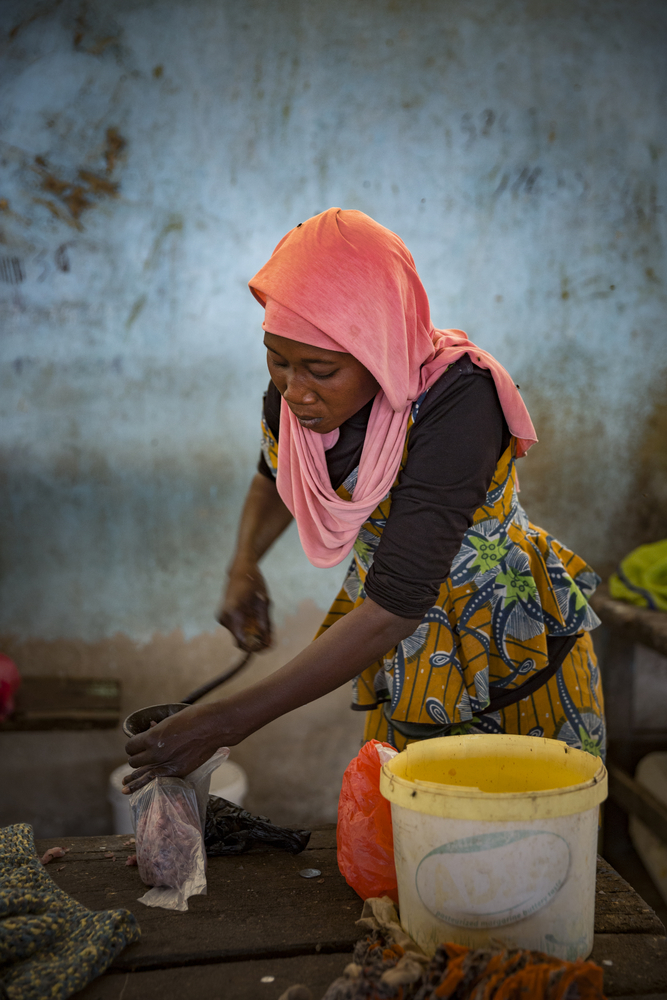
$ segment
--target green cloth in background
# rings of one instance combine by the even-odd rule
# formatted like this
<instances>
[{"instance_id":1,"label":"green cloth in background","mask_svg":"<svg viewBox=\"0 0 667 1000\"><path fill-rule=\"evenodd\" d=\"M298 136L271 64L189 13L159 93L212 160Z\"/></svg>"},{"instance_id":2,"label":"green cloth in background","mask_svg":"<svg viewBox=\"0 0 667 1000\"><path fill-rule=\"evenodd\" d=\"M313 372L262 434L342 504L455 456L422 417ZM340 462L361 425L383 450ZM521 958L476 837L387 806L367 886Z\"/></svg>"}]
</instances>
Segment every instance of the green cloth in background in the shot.
<instances>
[{"instance_id":1,"label":"green cloth in background","mask_svg":"<svg viewBox=\"0 0 667 1000\"><path fill-rule=\"evenodd\" d=\"M105 971L116 956L129 944L139 939L140 931L133 914L124 909L92 912L69 896L56 885L36 855L32 827L22 823L0 829L0 999L5 1000L64 1000Z\"/></svg>"},{"instance_id":2,"label":"green cloth in background","mask_svg":"<svg viewBox=\"0 0 667 1000\"><path fill-rule=\"evenodd\" d=\"M667 538L654 543L640 546L623 559L616 573L611 576L609 586L611 596L638 606L655 610L667 611Z\"/></svg>"}]
</instances>

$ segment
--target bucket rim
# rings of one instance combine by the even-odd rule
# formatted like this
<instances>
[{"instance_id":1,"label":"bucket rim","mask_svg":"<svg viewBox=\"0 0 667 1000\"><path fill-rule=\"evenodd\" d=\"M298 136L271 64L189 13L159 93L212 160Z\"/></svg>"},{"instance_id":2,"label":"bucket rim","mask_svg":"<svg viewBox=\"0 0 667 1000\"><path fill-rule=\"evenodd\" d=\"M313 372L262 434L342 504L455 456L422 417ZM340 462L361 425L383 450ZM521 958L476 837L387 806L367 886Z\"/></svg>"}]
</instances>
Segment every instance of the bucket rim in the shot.
<instances>
[{"instance_id":1,"label":"bucket rim","mask_svg":"<svg viewBox=\"0 0 667 1000\"><path fill-rule=\"evenodd\" d=\"M525 821L577 814L599 806L607 797L608 785L607 771L602 759L591 777L585 781L560 788L521 792L490 792L467 786L451 785L417 779L408 779L392 773L396 763L415 744L410 744L406 749L382 766L380 778L380 793L393 804L414 811L447 818L470 819L490 822ZM504 746L526 746L539 742L554 751L596 759L586 752L569 746L562 741L512 734L493 735L481 734L470 734L465 736L439 737L454 749L451 740L460 746L462 741L487 741L502 739Z\"/></svg>"}]
</instances>

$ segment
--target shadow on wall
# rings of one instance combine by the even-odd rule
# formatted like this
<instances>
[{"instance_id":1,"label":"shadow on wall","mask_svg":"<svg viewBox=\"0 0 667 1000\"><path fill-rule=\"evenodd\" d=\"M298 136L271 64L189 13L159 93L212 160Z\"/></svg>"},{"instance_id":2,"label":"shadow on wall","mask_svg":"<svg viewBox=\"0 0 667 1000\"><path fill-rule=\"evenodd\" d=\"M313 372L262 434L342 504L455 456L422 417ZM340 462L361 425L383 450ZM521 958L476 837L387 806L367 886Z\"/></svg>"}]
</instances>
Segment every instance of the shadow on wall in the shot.
<instances>
[{"instance_id":1,"label":"shadow on wall","mask_svg":"<svg viewBox=\"0 0 667 1000\"><path fill-rule=\"evenodd\" d=\"M249 791L245 806L281 824L298 826L335 821L342 773L360 746L363 720L349 709L351 688L347 686L272 723L233 749L231 757L248 773ZM111 810L106 798L108 775L115 766L124 762L124 736L120 730L104 732L0 733L0 826L19 821L32 823L37 836L98 835L111 831ZM121 634L94 644L65 639L48 642L0 636L0 647L16 661L24 675L57 674L72 677L115 677L123 683L123 716L141 705L180 700L187 692L233 664L239 655L226 631L222 629L186 641L180 631L154 637L149 643L140 646ZM259 657L224 689L230 694L266 676L297 653L312 639L324 615L312 602L305 602L276 634L275 648Z\"/></svg>"}]
</instances>

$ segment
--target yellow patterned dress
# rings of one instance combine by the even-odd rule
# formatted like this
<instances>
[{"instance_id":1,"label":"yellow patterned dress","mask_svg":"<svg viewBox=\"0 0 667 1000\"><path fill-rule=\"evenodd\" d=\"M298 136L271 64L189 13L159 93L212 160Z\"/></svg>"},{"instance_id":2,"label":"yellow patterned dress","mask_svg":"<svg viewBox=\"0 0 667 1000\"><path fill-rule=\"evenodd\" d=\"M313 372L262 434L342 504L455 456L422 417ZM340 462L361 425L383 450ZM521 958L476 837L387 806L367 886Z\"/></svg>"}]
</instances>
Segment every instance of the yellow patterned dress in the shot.
<instances>
[{"instance_id":1,"label":"yellow patterned dress","mask_svg":"<svg viewBox=\"0 0 667 1000\"><path fill-rule=\"evenodd\" d=\"M400 750L413 738L466 733L516 733L554 738L603 758L605 753L605 725L600 675L589 632L600 623L587 601L600 580L587 564L546 532L530 523L517 497L515 466L515 439L499 460L484 503L476 512L437 599L414 633L355 678L353 708L367 713L364 738L388 741ZM360 529L344 584L317 635L365 600L364 583L391 509L391 491ZM553 677L527 697L497 711L488 711L492 699L515 690L548 666L547 637L577 637L576 642ZM263 455L275 476L279 448L273 434L263 419ZM422 396L412 407L401 467L405 466L410 444L410 432L423 400ZM337 491L344 499L351 499L356 479L356 469Z\"/></svg>"}]
</instances>

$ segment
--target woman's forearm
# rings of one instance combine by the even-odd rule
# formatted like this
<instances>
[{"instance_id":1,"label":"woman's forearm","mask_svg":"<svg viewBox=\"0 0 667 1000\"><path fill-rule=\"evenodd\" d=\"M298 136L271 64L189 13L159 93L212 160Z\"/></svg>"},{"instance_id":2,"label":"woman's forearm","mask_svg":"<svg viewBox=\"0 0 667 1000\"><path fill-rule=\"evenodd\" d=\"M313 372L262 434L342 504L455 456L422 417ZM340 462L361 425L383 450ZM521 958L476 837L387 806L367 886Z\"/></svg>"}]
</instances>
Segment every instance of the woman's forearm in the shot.
<instances>
[{"instance_id":1,"label":"woman's forearm","mask_svg":"<svg viewBox=\"0 0 667 1000\"><path fill-rule=\"evenodd\" d=\"M137 770L125 779L125 792L134 791L156 775L187 775L207 759L218 747L234 745L273 720L332 691L384 656L401 640L414 632L421 620L400 618L366 598L363 604L343 617L287 664L265 679L236 694L212 703L191 706L131 739L126 746L130 764Z\"/></svg>"},{"instance_id":2,"label":"woman's forearm","mask_svg":"<svg viewBox=\"0 0 667 1000\"><path fill-rule=\"evenodd\" d=\"M236 547L230 565L230 572L235 568L256 564L274 542L290 524L292 516L280 497L274 482L260 473L256 473L251 483L244 505L239 525Z\"/></svg>"},{"instance_id":3,"label":"woman's forearm","mask_svg":"<svg viewBox=\"0 0 667 1000\"><path fill-rule=\"evenodd\" d=\"M330 692L350 680L374 662L380 659L403 639L412 634L420 623L419 619L404 619L387 611L367 598L361 606L343 617L290 661L270 676L233 696L207 706L213 723L217 720L228 741L232 738L237 742L279 717Z\"/></svg>"},{"instance_id":4,"label":"woman's forearm","mask_svg":"<svg viewBox=\"0 0 667 1000\"><path fill-rule=\"evenodd\" d=\"M265 581L258 565L259 559L289 524L292 517L279 495L274 482L258 472L252 480L241 515L235 551L227 572L228 579L216 619L232 633L239 648L254 653L272 645L272 630L269 612L269 597Z\"/></svg>"}]
</instances>

